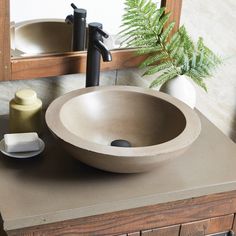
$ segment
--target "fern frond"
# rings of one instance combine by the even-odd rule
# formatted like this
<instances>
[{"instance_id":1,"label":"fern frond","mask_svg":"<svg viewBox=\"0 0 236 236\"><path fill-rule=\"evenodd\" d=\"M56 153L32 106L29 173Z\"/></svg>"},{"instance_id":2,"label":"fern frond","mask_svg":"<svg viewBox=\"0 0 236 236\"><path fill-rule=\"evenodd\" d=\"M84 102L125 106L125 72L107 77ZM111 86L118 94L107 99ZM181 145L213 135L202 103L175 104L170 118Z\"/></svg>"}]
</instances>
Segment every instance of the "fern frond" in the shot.
<instances>
[{"instance_id":1,"label":"fern frond","mask_svg":"<svg viewBox=\"0 0 236 236\"><path fill-rule=\"evenodd\" d=\"M139 47L137 48L142 47L155 47L156 43L156 40L152 38L137 38L137 37L135 38L133 37L127 40L122 41L122 45L124 43L126 43L127 47Z\"/></svg>"},{"instance_id":2,"label":"fern frond","mask_svg":"<svg viewBox=\"0 0 236 236\"><path fill-rule=\"evenodd\" d=\"M197 50L203 54L203 58L202 63L204 62L204 59L208 61L208 62L214 66L220 65L222 62L222 60L207 47L204 43L202 38L200 37L197 44Z\"/></svg>"},{"instance_id":3,"label":"fern frond","mask_svg":"<svg viewBox=\"0 0 236 236\"><path fill-rule=\"evenodd\" d=\"M164 8L157 9L157 6L150 0L125 0L125 14L123 15L122 26L122 30L120 33L120 37L124 39L122 43L125 43L127 47L134 47L138 48L137 55L151 54L141 63L140 68L146 68L144 75L152 75L158 72L162 74L151 83L150 87L155 87L178 75L185 74L194 80L193 81L206 90L206 85L204 82L204 78L211 77L214 69L222 62L220 58L209 49L204 43L202 38L198 39L197 44L195 44L189 35L185 27L181 26L177 32L173 35L170 35L174 27L174 22L169 22L171 12L166 13Z\"/></svg>"},{"instance_id":4,"label":"fern frond","mask_svg":"<svg viewBox=\"0 0 236 236\"><path fill-rule=\"evenodd\" d=\"M170 12L166 14L161 17L160 22L159 20L157 27L156 25L156 29L157 35L160 35L161 31L162 32L165 25L169 19L169 18L171 14Z\"/></svg>"},{"instance_id":5,"label":"fern frond","mask_svg":"<svg viewBox=\"0 0 236 236\"><path fill-rule=\"evenodd\" d=\"M164 62L160 64L155 66L150 66L147 70L143 75L143 76L148 75L152 75L156 73L169 68L173 66L172 65L170 62Z\"/></svg>"},{"instance_id":6,"label":"fern frond","mask_svg":"<svg viewBox=\"0 0 236 236\"><path fill-rule=\"evenodd\" d=\"M137 54L138 55L151 54L149 53L160 52L163 48L159 45L155 46L153 46L145 48L142 48L138 49Z\"/></svg>"},{"instance_id":7,"label":"fern frond","mask_svg":"<svg viewBox=\"0 0 236 236\"><path fill-rule=\"evenodd\" d=\"M191 67L194 68L196 67L197 58L197 54L194 50L191 61Z\"/></svg>"},{"instance_id":8,"label":"fern frond","mask_svg":"<svg viewBox=\"0 0 236 236\"><path fill-rule=\"evenodd\" d=\"M169 57L165 54L167 53L161 52L160 53L153 55L150 56L145 60L141 63L139 67L142 68L144 68L152 64L159 62L161 60L169 59L167 58Z\"/></svg>"},{"instance_id":9,"label":"fern frond","mask_svg":"<svg viewBox=\"0 0 236 236\"><path fill-rule=\"evenodd\" d=\"M181 43L181 37L179 33L180 32L176 32L171 38L167 43L166 41L166 48L168 52L171 52L174 48L179 47L179 46Z\"/></svg>"},{"instance_id":10,"label":"fern frond","mask_svg":"<svg viewBox=\"0 0 236 236\"><path fill-rule=\"evenodd\" d=\"M162 84L171 79L172 79L178 75L176 71L177 70L171 69L173 70L169 70L165 72L157 78L151 83L150 88L152 88Z\"/></svg>"},{"instance_id":11,"label":"fern frond","mask_svg":"<svg viewBox=\"0 0 236 236\"><path fill-rule=\"evenodd\" d=\"M195 49L194 43L188 34L185 27L183 26L181 26L179 30L180 35L183 42L184 49L186 54L191 58L193 53Z\"/></svg>"},{"instance_id":12,"label":"fern frond","mask_svg":"<svg viewBox=\"0 0 236 236\"><path fill-rule=\"evenodd\" d=\"M184 54L184 60L181 70L182 68L182 73L185 72L189 71L190 67L189 63L190 65L190 61L189 58L187 54Z\"/></svg>"},{"instance_id":13,"label":"fern frond","mask_svg":"<svg viewBox=\"0 0 236 236\"><path fill-rule=\"evenodd\" d=\"M192 69L190 70L185 74L188 76L192 79L193 79L194 82L201 87L207 92L207 88L205 82L204 84L203 78L199 75L198 71L194 70L196 69Z\"/></svg>"},{"instance_id":14,"label":"fern frond","mask_svg":"<svg viewBox=\"0 0 236 236\"><path fill-rule=\"evenodd\" d=\"M165 8L163 7L161 8L157 11L156 12L155 14L154 12L153 18L152 27L156 27L156 24L157 26L160 19L163 15L165 11Z\"/></svg>"},{"instance_id":15,"label":"fern frond","mask_svg":"<svg viewBox=\"0 0 236 236\"><path fill-rule=\"evenodd\" d=\"M175 25L175 22L173 22L168 25L168 26L163 32L160 37L160 41L163 43L165 43L167 41L168 37L173 29Z\"/></svg>"}]
</instances>

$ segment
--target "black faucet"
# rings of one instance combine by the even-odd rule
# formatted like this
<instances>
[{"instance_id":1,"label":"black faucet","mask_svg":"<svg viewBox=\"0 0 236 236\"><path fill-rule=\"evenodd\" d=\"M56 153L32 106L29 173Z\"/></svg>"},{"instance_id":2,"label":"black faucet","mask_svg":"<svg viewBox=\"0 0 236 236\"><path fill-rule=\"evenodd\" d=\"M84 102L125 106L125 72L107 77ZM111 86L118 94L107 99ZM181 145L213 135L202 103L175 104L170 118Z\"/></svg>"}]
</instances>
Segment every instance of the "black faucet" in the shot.
<instances>
[{"instance_id":1,"label":"black faucet","mask_svg":"<svg viewBox=\"0 0 236 236\"><path fill-rule=\"evenodd\" d=\"M74 14L72 15L68 15L66 18L66 23L74 24L73 25L73 34L72 45L73 51L83 51L85 50L86 34L86 18L87 12L85 9L81 9L76 7L75 4L72 3L71 5L74 10Z\"/></svg>"},{"instance_id":2,"label":"black faucet","mask_svg":"<svg viewBox=\"0 0 236 236\"><path fill-rule=\"evenodd\" d=\"M86 77L86 87L98 86L99 84L100 68L100 56L102 55L103 60L104 62L108 62L112 61L112 56L110 52L107 48L103 43L103 37L107 38L109 37L102 29L102 24L98 23L91 23L88 25L89 37L87 56L87 60Z\"/></svg>"}]
</instances>

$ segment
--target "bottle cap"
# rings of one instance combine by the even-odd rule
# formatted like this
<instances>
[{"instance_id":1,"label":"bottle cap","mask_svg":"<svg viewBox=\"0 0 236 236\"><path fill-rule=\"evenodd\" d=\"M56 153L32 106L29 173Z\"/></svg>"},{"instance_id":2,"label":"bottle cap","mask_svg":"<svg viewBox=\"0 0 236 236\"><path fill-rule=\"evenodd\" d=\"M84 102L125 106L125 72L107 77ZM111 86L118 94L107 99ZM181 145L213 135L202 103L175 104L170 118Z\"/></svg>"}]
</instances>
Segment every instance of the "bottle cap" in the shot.
<instances>
[{"instance_id":1,"label":"bottle cap","mask_svg":"<svg viewBox=\"0 0 236 236\"><path fill-rule=\"evenodd\" d=\"M24 89L17 91L15 94L15 99L14 99L17 104L22 105L31 105L35 103L37 99L37 95L35 91L30 89Z\"/></svg>"}]
</instances>

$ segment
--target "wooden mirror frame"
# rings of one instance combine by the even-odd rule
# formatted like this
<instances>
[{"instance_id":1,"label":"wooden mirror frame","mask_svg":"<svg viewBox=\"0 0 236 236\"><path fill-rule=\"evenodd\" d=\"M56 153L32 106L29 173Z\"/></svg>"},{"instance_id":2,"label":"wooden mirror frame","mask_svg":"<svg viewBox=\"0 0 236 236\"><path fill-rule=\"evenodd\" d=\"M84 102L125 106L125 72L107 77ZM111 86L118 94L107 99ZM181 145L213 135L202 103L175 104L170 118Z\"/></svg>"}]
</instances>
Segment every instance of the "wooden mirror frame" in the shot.
<instances>
[{"instance_id":1,"label":"wooden mirror frame","mask_svg":"<svg viewBox=\"0 0 236 236\"><path fill-rule=\"evenodd\" d=\"M11 59L10 40L10 0L0 0L0 27L1 31L0 36L0 81L18 80L29 79L44 77L57 76L76 73L84 73L86 70L86 52L71 52L60 54L46 55L38 57L17 58ZM113 61L109 63L101 63L101 70L111 70L137 67L144 57L140 57L134 56L135 49L124 49L120 50L112 50ZM172 14L169 21L175 21L176 23L173 33L179 28L182 4L182 0L162 0L161 5L162 7L166 7L166 12L172 11Z\"/></svg>"}]
</instances>

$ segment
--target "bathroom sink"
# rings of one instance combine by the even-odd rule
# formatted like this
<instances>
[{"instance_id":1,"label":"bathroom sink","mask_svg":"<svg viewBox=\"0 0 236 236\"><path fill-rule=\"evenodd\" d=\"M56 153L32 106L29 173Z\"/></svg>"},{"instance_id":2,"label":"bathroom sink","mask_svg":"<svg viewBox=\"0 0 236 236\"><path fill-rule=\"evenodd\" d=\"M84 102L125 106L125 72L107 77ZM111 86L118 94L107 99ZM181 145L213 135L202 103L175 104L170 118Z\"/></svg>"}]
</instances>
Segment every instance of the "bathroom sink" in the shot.
<instances>
[{"instance_id":1,"label":"bathroom sink","mask_svg":"<svg viewBox=\"0 0 236 236\"><path fill-rule=\"evenodd\" d=\"M62 146L75 158L86 164L106 171L122 173L133 173L147 171L159 165L162 161L179 156L196 140L200 133L201 128L201 124L196 112L180 101L166 94L152 90L137 87L123 86L112 86L110 87L93 87L76 90L64 95L54 100L48 108L46 114L46 122L49 128ZM119 146L111 146L111 142L121 141L130 144L130 147Z\"/></svg>"},{"instance_id":2,"label":"bathroom sink","mask_svg":"<svg viewBox=\"0 0 236 236\"><path fill-rule=\"evenodd\" d=\"M12 56L26 56L38 54L53 53L58 53L71 51L72 37L72 25L68 24L67 25L63 19L40 19L38 20L34 20L22 22L15 24L11 25L11 40Z\"/></svg>"}]
</instances>

